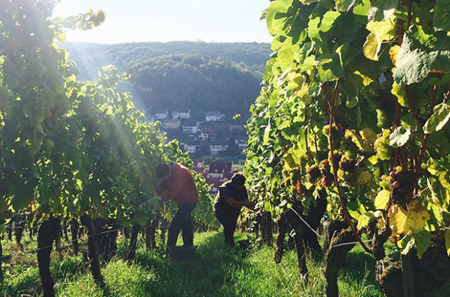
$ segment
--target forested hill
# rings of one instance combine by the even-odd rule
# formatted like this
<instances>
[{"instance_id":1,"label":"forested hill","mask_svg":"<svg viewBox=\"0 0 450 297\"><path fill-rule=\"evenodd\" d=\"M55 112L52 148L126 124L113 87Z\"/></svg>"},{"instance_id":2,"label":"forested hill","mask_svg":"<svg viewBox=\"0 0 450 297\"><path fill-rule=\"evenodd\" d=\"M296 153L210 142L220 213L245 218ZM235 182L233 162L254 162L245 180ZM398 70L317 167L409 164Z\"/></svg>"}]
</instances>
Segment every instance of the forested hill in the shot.
<instances>
[{"instance_id":1,"label":"forested hill","mask_svg":"<svg viewBox=\"0 0 450 297\"><path fill-rule=\"evenodd\" d=\"M70 59L75 61L81 72L81 78L93 79L102 66L111 64L116 66L119 71L129 73L131 78L126 85L127 90L132 92L135 103L150 114L156 109L164 109L173 110L177 108L190 108L193 114L199 114L209 110L218 110L230 117L237 113L248 116L248 109L250 105L258 95L263 71L270 54L270 45L259 43L216 43L194 42L140 43L112 44L72 43L67 42L60 45L70 52Z\"/></svg>"}]
</instances>

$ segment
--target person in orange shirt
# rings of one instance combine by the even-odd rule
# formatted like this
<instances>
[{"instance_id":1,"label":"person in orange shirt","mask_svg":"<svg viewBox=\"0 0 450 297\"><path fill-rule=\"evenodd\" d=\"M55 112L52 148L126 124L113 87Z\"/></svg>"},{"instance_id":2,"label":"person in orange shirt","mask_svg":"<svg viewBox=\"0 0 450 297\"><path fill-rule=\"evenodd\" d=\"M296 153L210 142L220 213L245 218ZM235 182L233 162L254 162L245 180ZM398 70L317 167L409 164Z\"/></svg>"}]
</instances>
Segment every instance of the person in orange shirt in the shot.
<instances>
[{"instance_id":1,"label":"person in orange shirt","mask_svg":"<svg viewBox=\"0 0 450 297\"><path fill-rule=\"evenodd\" d=\"M163 203L172 199L177 204L178 210L171 223L168 232L168 238L167 247L175 246L180 232L182 231L183 242L185 247L193 247L193 224L191 214L197 203L199 194L195 182L191 173L188 168L178 163L162 163L156 167L157 178L162 179L156 191L156 192L162 199L158 202Z\"/></svg>"}]
</instances>

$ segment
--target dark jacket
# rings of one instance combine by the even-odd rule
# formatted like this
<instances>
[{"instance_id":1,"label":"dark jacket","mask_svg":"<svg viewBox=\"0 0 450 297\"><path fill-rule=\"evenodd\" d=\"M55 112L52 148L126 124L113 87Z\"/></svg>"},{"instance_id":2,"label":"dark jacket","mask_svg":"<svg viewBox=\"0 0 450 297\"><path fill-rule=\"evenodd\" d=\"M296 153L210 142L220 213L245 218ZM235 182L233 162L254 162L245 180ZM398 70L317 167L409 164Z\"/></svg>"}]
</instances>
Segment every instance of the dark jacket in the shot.
<instances>
[{"instance_id":1,"label":"dark jacket","mask_svg":"<svg viewBox=\"0 0 450 297\"><path fill-rule=\"evenodd\" d=\"M241 190L236 189L231 182L232 181L227 181L220 186L216 197L214 203L214 208L215 214L227 214L234 217L238 217L241 209L241 207L237 208L231 207L225 199L226 198L232 198L236 201L244 201L248 200L248 195L247 191L245 187Z\"/></svg>"}]
</instances>

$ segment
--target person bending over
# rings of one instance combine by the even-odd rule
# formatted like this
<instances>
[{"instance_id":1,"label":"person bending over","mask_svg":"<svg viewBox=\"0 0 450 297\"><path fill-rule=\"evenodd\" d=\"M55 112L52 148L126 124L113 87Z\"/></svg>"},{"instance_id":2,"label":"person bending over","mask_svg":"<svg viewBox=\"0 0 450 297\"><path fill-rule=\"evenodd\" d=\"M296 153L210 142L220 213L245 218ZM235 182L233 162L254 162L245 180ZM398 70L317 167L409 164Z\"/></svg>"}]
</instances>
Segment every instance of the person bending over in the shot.
<instances>
[{"instance_id":1,"label":"person bending over","mask_svg":"<svg viewBox=\"0 0 450 297\"><path fill-rule=\"evenodd\" d=\"M216 217L222 225L224 229L225 245L234 246L234 238L233 238L241 208L244 206L253 210L255 206L255 203L248 200L248 194L244 184L246 180L244 176L240 173L235 173L230 181L223 183L220 187L214 203L214 211Z\"/></svg>"},{"instance_id":2,"label":"person bending over","mask_svg":"<svg viewBox=\"0 0 450 297\"><path fill-rule=\"evenodd\" d=\"M172 199L177 204L178 210L170 224L168 232L168 236L167 247L175 246L180 232L182 231L183 242L185 247L193 247L193 224L191 214L197 203L199 194L192 175L188 168L178 163L162 163L156 167L157 178L162 179L156 191L158 195L162 198L158 203L163 203Z\"/></svg>"}]
</instances>

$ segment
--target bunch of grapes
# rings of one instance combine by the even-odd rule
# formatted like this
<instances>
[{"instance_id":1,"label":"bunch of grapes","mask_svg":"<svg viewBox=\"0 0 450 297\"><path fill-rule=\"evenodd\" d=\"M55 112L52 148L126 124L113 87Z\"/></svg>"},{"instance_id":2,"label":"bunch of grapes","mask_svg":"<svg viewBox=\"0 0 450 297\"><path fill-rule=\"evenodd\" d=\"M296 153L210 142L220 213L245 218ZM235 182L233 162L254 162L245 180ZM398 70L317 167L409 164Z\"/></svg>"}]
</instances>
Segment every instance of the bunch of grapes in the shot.
<instances>
[{"instance_id":1,"label":"bunch of grapes","mask_svg":"<svg viewBox=\"0 0 450 297\"><path fill-rule=\"evenodd\" d=\"M355 172L357 160L348 159L345 154L341 159L339 163L338 176L340 178L347 182L348 184L352 184L354 182L355 178Z\"/></svg>"},{"instance_id":2,"label":"bunch of grapes","mask_svg":"<svg viewBox=\"0 0 450 297\"><path fill-rule=\"evenodd\" d=\"M310 166L308 170L307 171L307 178L310 183L314 183L318 180L321 175L321 171L317 165L315 164L311 166Z\"/></svg>"},{"instance_id":3,"label":"bunch of grapes","mask_svg":"<svg viewBox=\"0 0 450 297\"><path fill-rule=\"evenodd\" d=\"M385 125L387 121L386 115L384 111L380 109L378 109L376 110L377 116L377 125L378 127L383 128Z\"/></svg>"},{"instance_id":4,"label":"bunch of grapes","mask_svg":"<svg viewBox=\"0 0 450 297\"><path fill-rule=\"evenodd\" d=\"M391 148L389 145L389 137L390 133L389 130L383 129L382 133L378 135L378 137L374 144L374 147L378 158L382 160L390 160L392 152L391 153Z\"/></svg>"},{"instance_id":5,"label":"bunch of grapes","mask_svg":"<svg viewBox=\"0 0 450 297\"><path fill-rule=\"evenodd\" d=\"M333 174L331 174L331 168L328 160L323 160L321 163L321 170L322 174L321 185L325 187L329 187L333 184L334 178Z\"/></svg>"},{"instance_id":6,"label":"bunch of grapes","mask_svg":"<svg viewBox=\"0 0 450 297\"><path fill-rule=\"evenodd\" d=\"M406 208L406 204L412 199L414 175L413 172L409 170L403 170L402 166L397 166L394 170L389 173L390 188L392 191L392 195L394 202L401 205Z\"/></svg>"}]
</instances>

